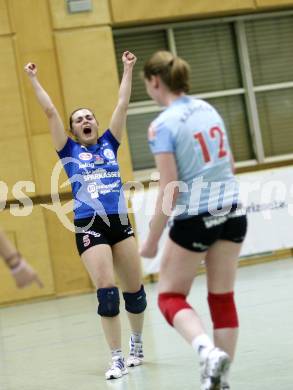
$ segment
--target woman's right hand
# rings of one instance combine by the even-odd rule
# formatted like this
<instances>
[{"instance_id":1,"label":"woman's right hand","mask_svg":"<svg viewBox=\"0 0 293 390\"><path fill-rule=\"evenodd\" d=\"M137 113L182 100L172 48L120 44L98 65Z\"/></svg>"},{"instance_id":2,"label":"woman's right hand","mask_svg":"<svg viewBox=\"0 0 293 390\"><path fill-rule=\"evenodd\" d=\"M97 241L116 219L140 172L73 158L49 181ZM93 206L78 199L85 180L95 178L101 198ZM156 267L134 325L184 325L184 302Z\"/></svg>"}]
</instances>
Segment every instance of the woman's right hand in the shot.
<instances>
[{"instance_id":1,"label":"woman's right hand","mask_svg":"<svg viewBox=\"0 0 293 390\"><path fill-rule=\"evenodd\" d=\"M142 257L149 258L153 258L157 255L158 249L158 244L157 242L151 243L148 238L146 241L144 241L141 247L139 252Z\"/></svg>"},{"instance_id":2,"label":"woman's right hand","mask_svg":"<svg viewBox=\"0 0 293 390\"><path fill-rule=\"evenodd\" d=\"M27 73L29 77L35 77L37 73L37 66L33 63L29 62L31 63L26 64L24 68L25 72Z\"/></svg>"}]
</instances>

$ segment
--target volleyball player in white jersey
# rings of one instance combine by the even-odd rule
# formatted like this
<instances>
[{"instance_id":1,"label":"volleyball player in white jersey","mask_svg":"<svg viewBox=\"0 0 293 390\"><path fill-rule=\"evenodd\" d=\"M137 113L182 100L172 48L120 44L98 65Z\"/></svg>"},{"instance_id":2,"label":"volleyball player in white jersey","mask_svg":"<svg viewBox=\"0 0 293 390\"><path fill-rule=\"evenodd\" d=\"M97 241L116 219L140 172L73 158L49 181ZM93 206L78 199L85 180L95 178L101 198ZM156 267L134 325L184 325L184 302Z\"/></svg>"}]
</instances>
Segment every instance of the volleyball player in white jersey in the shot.
<instances>
[{"instance_id":1,"label":"volleyball player in white jersey","mask_svg":"<svg viewBox=\"0 0 293 390\"><path fill-rule=\"evenodd\" d=\"M167 107L149 126L149 142L160 176L159 191L156 203L155 213L151 221L148 237L141 249L141 256L152 258L156 255L159 240L167 221L172 207L175 215L164 250L161 262L158 303L161 310L166 319L199 354L202 390L230 389L228 382L228 372L230 363L234 355L238 331L238 320L233 291L238 258L247 227L246 216L236 211L238 198L238 186L233 173L233 164L224 123L217 111L209 104L201 100L192 98L187 95L188 89L189 66L185 61L165 51L155 53L145 64L143 73L147 92L157 104ZM205 259L207 274L208 302L214 327L214 341L210 339L196 311L188 304L186 300L198 268ZM174 181L177 186L174 192Z\"/></svg>"},{"instance_id":2,"label":"volleyball player in white jersey","mask_svg":"<svg viewBox=\"0 0 293 390\"><path fill-rule=\"evenodd\" d=\"M9 269L13 277L18 288L23 288L35 283L40 287L44 287L36 271L30 266L8 238L4 232L0 228L0 255Z\"/></svg>"}]
</instances>

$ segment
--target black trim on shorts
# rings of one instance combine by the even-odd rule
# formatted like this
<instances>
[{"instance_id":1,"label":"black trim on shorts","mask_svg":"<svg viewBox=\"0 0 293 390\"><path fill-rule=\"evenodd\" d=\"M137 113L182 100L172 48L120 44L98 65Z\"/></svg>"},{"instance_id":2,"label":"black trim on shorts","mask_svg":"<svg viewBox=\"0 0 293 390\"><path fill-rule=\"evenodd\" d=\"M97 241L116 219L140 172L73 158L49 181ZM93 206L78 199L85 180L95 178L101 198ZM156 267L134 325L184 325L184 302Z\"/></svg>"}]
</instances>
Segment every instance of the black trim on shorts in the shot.
<instances>
[{"instance_id":1,"label":"black trim on shorts","mask_svg":"<svg viewBox=\"0 0 293 390\"><path fill-rule=\"evenodd\" d=\"M91 247L102 244L106 244L112 246L121 241L129 237L134 236L134 233L127 214L120 215L118 214L111 214L103 217L101 216L95 216L74 220L76 231L75 235L77 248L80 255Z\"/></svg>"}]
</instances>

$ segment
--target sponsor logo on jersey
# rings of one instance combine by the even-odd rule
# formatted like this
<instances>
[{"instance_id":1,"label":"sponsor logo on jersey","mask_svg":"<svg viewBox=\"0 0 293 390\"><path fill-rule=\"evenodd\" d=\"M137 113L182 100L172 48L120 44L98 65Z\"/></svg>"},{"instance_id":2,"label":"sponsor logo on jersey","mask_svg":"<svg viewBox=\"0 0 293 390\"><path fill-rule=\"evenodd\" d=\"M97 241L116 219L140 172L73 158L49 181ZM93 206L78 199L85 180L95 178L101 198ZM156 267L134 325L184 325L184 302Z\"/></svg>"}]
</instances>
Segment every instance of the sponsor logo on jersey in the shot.
<instances>
[{"instance_id":1,"label":"sponsor logo on jersey","mask_svg":"<svg viewBox=\"0 0 293 390\"><path fill-rule=\"evenodd\" d=\"M104 152L103 151L105 157L111 160L115 159L115 155L113 151L110 149L105 149Z\"/></svg>"},{"instance_id":2,"label":"sponsor logo on jersey","mask_svg":"<svg viewBox=\"0 0 293 390\"><path fill-rule=\"evenodd\" d=\"M79 165L79 169L92 168L96 167L95 166L94 163L80 163Z\"/></svg>"},{"instance_id":3,"label":"sponsor logo on jersey","mask_svg":"<svg viewBox=\"0 0 293 390\"><path fill-rule=\"evenodd\" d=\"M114 182L109 184L100 183L100 184L93 182L87 185L87 191L90 195L91 199L95 199L99 198L100 195L105 195L112 192L120 192L119 186L121 182L119 181L121 180L118 180Z\"/></svg>"},{"instance_id":4,"label":"sponsor logo on jersey","mask_svg":"<svg viewBox=\"0 0 293 390\"><path fill-rule=\"evenodd\" d=\"M103 164L104 164L104 160L101 156L97 155L95 155L95 160L94 164L98 165Z\"/></svg>"},{"instance_id":5,"label":"sponsor logo on jersey","mask_svg":"<svg viewBox=\"0 0 293 390\"><path fill-rule=\"evenodd\" d=\"M120 177L120 172L118 171L112 171L108 172L103 170L97 170L89 174L84 175L84 180L85 182L90 181L102 179L111 178L115 178Z\"/></svg>"},{"instance_id":6,"label":"sponsor logo on jersey","mask_svg":"<svg viewBox=\"0 0 293 390\"><path fill-rule=\"evenodd\" d=\"M114 166L118 165L117 161L115 160L111 160L113 161L109 161L107 165L111 165Z\"/></svg>"},{"instance_id":7,"label":"sponsor logo on jersey","mask_svg":"<svg viewBox=\"0 0 293 390\"><path fill-rule=\"evenodd\" d=\"M84 161L88 161L92 159L93 155L91 153L85 152L83 152L79 154L79 159Z\"/></svg>"},{"instance_id":8,"label":"sponsor logo on jersey","mask_svg":"<svg viewBox=\"0 0 293 390\"><path fill-rule=\"evenodd\" d=\"M99 196L99 194L97 186L95 183L91 183L87 186L87 190L90 195L92 199L97 199Z\"/></svg>"},{"instance_id":9,"label":"sponsor logo on jersey","mask_svg":"<svg viewBox=\"0 0 293 390\"><path fill-rule=\"evenodd\" d=\"M103 195L105 195L111 192L120 192L118 188L118 190L115 190L115 188L119 187L120 181L116 181L116 182L109 184L105 185L105 184L98 186L99 193Z\"/></svg>"}]
</instances>

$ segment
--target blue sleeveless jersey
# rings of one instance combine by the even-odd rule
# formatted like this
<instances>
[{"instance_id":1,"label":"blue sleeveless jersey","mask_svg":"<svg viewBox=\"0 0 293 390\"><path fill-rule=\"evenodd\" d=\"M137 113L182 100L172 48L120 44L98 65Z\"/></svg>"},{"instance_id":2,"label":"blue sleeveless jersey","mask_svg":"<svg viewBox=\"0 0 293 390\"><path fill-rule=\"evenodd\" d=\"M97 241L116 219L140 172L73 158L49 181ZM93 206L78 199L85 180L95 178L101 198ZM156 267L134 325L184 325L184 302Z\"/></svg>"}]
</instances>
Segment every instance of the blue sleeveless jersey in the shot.
<instances>
[{"instance_id":1,"label":"blue sleeveless jersey","mask_svg":"<svg viewBox=\"0 0 293 390\"><path fill-rule=\"evenodd\" d=\"M224 123L221 117L213 107L205 101L184 96L177 99L160 114L150 125L148 135L150 148L153 154L168 153L173 153L176 161L180 193L176 202L177 209L175 218L182 218L207 212L216 213L220 210L227 208L238 202L238 183L232 171L231 162L231 153Z\"/></svg>"},{"instance_id":2,"label":"blue sleeveless jersey","mask_svg":"<svg viewBox=\"0 0 293 390\"><path fill-rule=\"evenodd\" d=\"M94 215L123 214L127 213L120 175L119 167L117 161L117 151L120 144L108 129L98 140L97 144L85 147L69 138L68 139L63 149L57 152L62 162L71 184L74 201L74 207L75 219L91 217Z\"/></svg>"}]
</instances>

